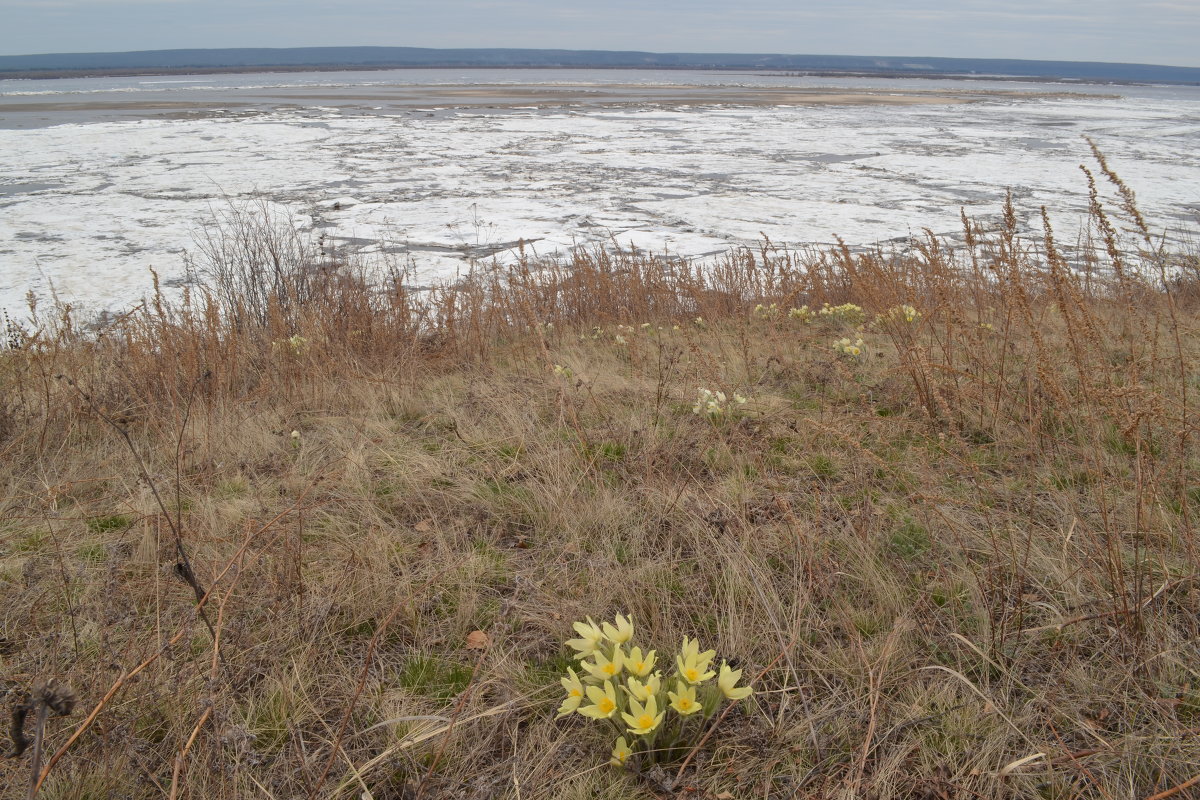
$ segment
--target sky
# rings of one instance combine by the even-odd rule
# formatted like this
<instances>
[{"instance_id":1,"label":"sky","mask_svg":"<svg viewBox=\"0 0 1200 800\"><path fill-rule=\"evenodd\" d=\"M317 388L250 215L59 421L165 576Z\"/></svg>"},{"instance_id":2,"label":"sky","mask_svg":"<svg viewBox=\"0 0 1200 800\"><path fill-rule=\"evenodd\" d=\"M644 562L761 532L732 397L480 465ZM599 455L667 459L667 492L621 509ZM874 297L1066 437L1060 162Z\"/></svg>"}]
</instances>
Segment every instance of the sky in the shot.
<instances>
[{"instance_id":1,"label":"sky","mask_svg":"<svg viewBox=\"0 0 1200 800\"><path fill-rule=\"evenodd\" d=\"M1200 0L811 0L0 0L0 55L192 48L325 46L508 47L705 52L926 56L1128 62L1200 67Z\"/></svg>"}]
</instances>

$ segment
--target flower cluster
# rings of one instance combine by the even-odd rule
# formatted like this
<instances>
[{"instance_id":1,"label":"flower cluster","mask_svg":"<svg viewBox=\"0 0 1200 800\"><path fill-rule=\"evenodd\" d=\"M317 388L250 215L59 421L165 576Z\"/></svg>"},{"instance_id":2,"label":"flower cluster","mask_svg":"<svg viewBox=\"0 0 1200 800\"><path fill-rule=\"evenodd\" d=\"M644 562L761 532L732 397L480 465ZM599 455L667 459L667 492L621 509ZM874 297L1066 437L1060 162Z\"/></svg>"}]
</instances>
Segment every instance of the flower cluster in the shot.
<instances>
[{"instance_id":1,"label":"flower cluster","mask_svg":"<svg viewBox=\"0 0 1200 800\"><path fill-rule=\"evenodd\" d=\"M798 308L794 307L789 310L788 315L789 319L798 320L805 323L808 323L812 321L814 315L807 305L804 305Z\"/></svg>"},{"instance_id":2,"label":"flower cluster","mask_svg":"<svg viewBox=\"0 0 1200 800\"><path fill-rule=\"evenodd\" d=\"M866 315L862 307L851 303L847 303L836 306L830 306L826 303L818 313L818 316L825 320L834 321L852 325L859 325L866 321Z\"/></svg>"},{"instance_id":3,"label":"flower cluster","mask_svg":"<svg viewBox=\"0 0 1200 800\"><path fill-rule=\"evenodd\" d=\"M876 322L895 321L902 321L906 323L913 323L920 319L922 315L915 307L906 304L897 306L891 308L884 314L877 315Z\"/></svg>"},{"instance_id":4,"label":"flower cluster","mask_svg":"<svg viewBox=\"0 0 1200 800\"><path fill-rule=\"evenodd\" d=\"M295 357L300 357L307 353L309 342L306 337L297 334L290 337L272 342L272 350L277 354L288 355Z\"/></svg>"},{"instance_id":5,"label":"flower cluster","mask_svg":"<svg viewBox=\"0 0 1200 800\"><path fill-rule=\"evenodd\" d=\"M833 341L832 348L839 354L851 357L858 357L862 355L864 346L864 342L862 338L858 338L853 341L847 337Z\"/></svg>"},{"instance_id":6,"label":"flower cluster","mask_svg":"<svg viewBox=\"0 0 1200 800\"><path fill-rule=\"evenodd\" d=\"M560 682L568 694L558 710L560 718L576 713L596 721L608 721L622 733L614 746L610 763L621 767L639 746L652 757L670 752L689 739L687 719L699 714L701 720L710 720L724 700L740 701L753 693L751 686L736 686L742 674L724 662L714 671L715 650L701 651L698 641L685 637L673 664L674 674L666 677L658 666L657 652L632 645L634 630L632 618L617 614L614 623L595 623L591 618L572 624L579 637L565 643L575 651L582 676L570 667ZM689 732L698 737L699 727Z\"/></svg>"},{"instance_id":7,"label":"flower cluster","mask_svg":"<svg viewBox=\"0 0 1200 800\"><path fill-rule=\"evenodd\" d=\"M694 414L706 416L712 419L717 419L729 413L733 408L743 405L747 402L747 398L735 392L730 400L722 390L714 392L701 387L698 391L698 395L692 409Z\"/></svg>"},{"instance_id":8,"label":"flower cluster","mask_svg":"<svg viewBox=\"0 0 1200 800\"><path fill-rule=\"evenodd\" d=\"M768 306L761 304L756 305L753 314L756 318L765 319L776 319L779 315L779 309L777 304L773 303Z\"/></svg>"}]
</instances>

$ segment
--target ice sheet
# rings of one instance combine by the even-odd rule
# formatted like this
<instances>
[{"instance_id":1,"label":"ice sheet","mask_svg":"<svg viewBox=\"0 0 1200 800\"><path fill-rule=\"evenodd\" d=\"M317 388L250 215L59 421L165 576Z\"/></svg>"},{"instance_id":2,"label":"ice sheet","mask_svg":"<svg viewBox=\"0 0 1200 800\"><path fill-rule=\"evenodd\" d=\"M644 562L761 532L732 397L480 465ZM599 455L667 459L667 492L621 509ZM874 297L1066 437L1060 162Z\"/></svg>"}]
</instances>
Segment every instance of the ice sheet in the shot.
<instances>
[{"instance_id":1,"label":"ice sheet","mask_svg":"<svg viewBox=\"0 0 1200 800\"><path fill-rule=\"evenodd\" d=\"M137 301L151 286L151 266L169 287L185 280L183 254L196 251L192 234L218 210L251 198L266 198L350 249L396 252L413 263L422 282L462 272L472 259L513 258L520 240L542 256L577 245L616 243L692 257L768 237L779 246L834 242L835 233L854 245L901 239L928 227L938 233L957 231L960 211L994 220L1010 187L1025 226L1039 231L1038 208L1046 205L1065 238L1074 238L1087 203L1087 184L1078 166L1091 158L1083 135L1092 137L1130 187L1157 231L1194 224L1200 204L1200 90L1165 95L991 96L960 105L699 106L556 109L521 108L345 115L337 108L281 108L262 113L96 122L0 132L0 307L18 313L28 290L45 299L51 292L88 309L115 309Z\"/></svg>"}]
</instances>

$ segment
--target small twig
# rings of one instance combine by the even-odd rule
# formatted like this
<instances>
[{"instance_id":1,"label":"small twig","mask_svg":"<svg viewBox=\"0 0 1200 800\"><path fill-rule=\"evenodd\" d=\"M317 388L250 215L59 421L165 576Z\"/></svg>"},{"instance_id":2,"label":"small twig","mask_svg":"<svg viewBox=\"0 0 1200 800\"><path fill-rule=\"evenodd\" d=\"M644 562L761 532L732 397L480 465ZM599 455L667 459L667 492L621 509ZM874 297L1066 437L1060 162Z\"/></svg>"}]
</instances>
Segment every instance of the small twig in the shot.
<instances>
[{"instance_id":1,"label":"small twig","mask_svg":"<svg viewBox=\"0 0 1200 800\"><path fill-rule=\"evenodd\" d=\"M200 731L212 712L212 708L210 704L204 711L192 731L187 741L178 754L175 760L169 796L170 800L174 800L178 795L178 786L186 756L195 742Z\"/></svg>"},{"instance_id":2,"label":"small twig","mask_svg":"<svg viewBox=\"0 0 1200 800\"><path fill-rule=\"evenodd\" d=\"M172 780L169 795L169 800L173 800L177 797L179 784L187 754L192 747L205 723L211 715L213 710L213 705L211 699L193 729L188 739L177 755L173 769ZM220 650L221 642L220 635L223 629L224 610L227 603L237 585L237 581L233 581L220 599L217 609L216 637L213 641L213 651L210 670L210 682L215 682L220 664Z\"/></svg>"},{"instance_id":3,"label":"small twig","mask_svg":"<svg viewBox=\"0 0 1200 800\"><path fill-rule=\"evenodd\" d=\"M1077 761L1082 758L1109 751L1103 748L1096 748L1066 753L1053 759L1049 763L1056 766L1064 763Z\"/></svg>"},{"instance_id":4,"label":"small twig","mask_svg":"<svg viewBox=\"0 0 1200 800\"><path fill-rule=\"evenodd\" d=\"M450 416L451 427L450 425L452 431L457 438L465 444L469 446L475 446L463 436L459 430L458 424L456 419Z\"/></svg>"},{"instance_id":5,"label":"small twig","mask_svg":"<svg viewBox=\"0 0 1200 800\"><path fill-rule=\"evenodd\" d=\"M1197 775L1176 786L1153 795L1146 798L1146 800L1165 800L1178 794L1200 783L1200 775Z\"/></svg>"},{"instance_id":6,"label":"small twig","mask_svg":"<svg viewBox=\"0 0 1200 800\"><path fill-rule=\"evenodd\" d=\"M48 707L43 703L37 703L37 715L34 728L33 749L31 760L31 768L27 798L31 800L36 797L38 786L37 778L39 773L42 757L45 726L49 713Z\"/></svg>"}]
</instances>

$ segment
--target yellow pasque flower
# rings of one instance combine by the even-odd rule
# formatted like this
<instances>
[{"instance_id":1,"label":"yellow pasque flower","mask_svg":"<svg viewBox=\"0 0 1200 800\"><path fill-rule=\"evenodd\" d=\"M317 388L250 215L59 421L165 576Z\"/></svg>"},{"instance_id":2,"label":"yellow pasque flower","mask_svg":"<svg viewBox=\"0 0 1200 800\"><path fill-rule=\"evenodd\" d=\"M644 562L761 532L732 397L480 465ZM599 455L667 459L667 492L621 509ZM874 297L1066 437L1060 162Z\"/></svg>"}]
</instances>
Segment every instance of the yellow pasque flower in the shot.
<instances>
[{"instance_id":1,"label":"yellow pasque flower","mask_svg":"<svg viewBox=\"0 0 1200 800\"><path fill-rule=\"evenodd\" d=\"M702 705L696 700L696 687L687 685L682 681L676 681L676 692L668 692L671 707L683 717L701 711Z\"/></svg>"},{"instance_id":2,"label":"yellow pasque flower","mask_svg":"<svg viewBox=\"0 0 1200 800\"><path fill-rule=\"evenodd\" d=\"M566 640L566 644L577 651L576 658L583 659L595 652L603 636L603 630L589 616L586 623L578 622L573 623L574 629L582 638Z\"/></svg>"},{"instance_id":3,"label":"yellow pasque flower","mask_svg":"<svg viewBox=\"0 0 1200 800\"><path fill-rule=\"evenodd\" d=\"M565 677L559 680L567 692L567 696L563 703L558 710L558 719L566 716L578 709L584 697L584 688L576 673L568 667L569 678Z\"/></svg>"},{"instance_id":4,"label":"yellow pasque flower","mask_svg":"<svg viewBox=\"0 0 1200 800\"><path fill-rule=\"evenodd\" d=\"M717 680L718 686L725 697L731 700L741 700L753 693L753 689L749 686L741 687L735 687L742 674L742 670L734 670L723 660Z\"/></svg>"},{"instance_id":5,"label":"yellow pasque flower","mask_svg":"<svg viewBox=\"0 0 1200 800\"><path fill-rule=\"evenodd\" d=\"M615 646L612 659L606 658L602 652L598 650L594 653L595 663L584 661L580 665L585 669L596 679L603 680L614 678L620 674L624 665L624 653L620 646Z\"/></svg>"},{"instance_id":6,"label":"yellow pasque flower","mask_svg":"<svg viewBox=\"0 0 1200 800\"><path fill-rule=\"evenodd\" d=\"M643 682L634 677L630 677L627 681L627 687L631 695L638 700L645 702L652 696L657 695L661 690L661 673L656 673L648 678Z\"/></svg>"},{"instance_id":7,"label":"yellow pasque flower","mask_svg":"<svg viewBox=\"0 0 1200 800\"><path fill-rule=\"evenodd\" d=\"M615 627L607 622L602 623L603 636L613 643L619 645L629 641L633 636L634 631L632 621L632 615L627 618L619 614L616 617L616 625Z\"/></svg>"},{"instance_id":8,"label":"yellow pasque flower","mask_svg":"<svg viewBox=\"0 0 1200 800\"><path fill-rule=\"evenodd\" d=\"M603 689L598 686L590 686L586 688L587 697L592 701L592 705L579 708L578 713L593 719L600 719L611 718L618 710L616 691L611 681L605 681Z\"/></svg>"},{"instance_id":9,"label":"yellow pasque flower","mask_svg":"<svg viewBox=\"0 0 1200 800\"><path fill-rule=\"evenodd\" d=\"M632 752L626 741L624 736L618 738L611 755L609 763L613 766L623 766Z\"/></svg>"},{"instance_id":10,"label":"yellow pasque flower","mask_svg":"<svg viewBox=\"0 0 1200 800\"><path fill-rule=\"evenodd\" d=\"M629 727L629 733L637 735L644 735L654 730L661 723L666 711L658 712L656 698L651 694L644 705L634 698L630 698L629 705L630 713L622 713L622 717Z\"/></svg>"},{"instance_id":11,"label":"yellow pasque flower","mask_svg":"<svg viewBox=\"0 0 1200 800\"><path fill-rule=\"evenodd\" d=\"M698 640L690 640L685 635L680 653L677 657L678 675L691 684L701 683L714 677L715 673L708 671L708 667L715 656L715 650L699 652Z\"/></svg>"},{"instance_id":12,"label":"yellow pasque flower","mask_svg":"<svg viewBox=\"0 0 1200 800\"><path fill-rule=\"evenodd\" d=\"M656 651L652 650L643 656L641 649L637 647L633 647L628 655L624 657L624 665L628 672L639 677L646 677L653 669L656 662Z\"/></svg>"}]
</instances>

